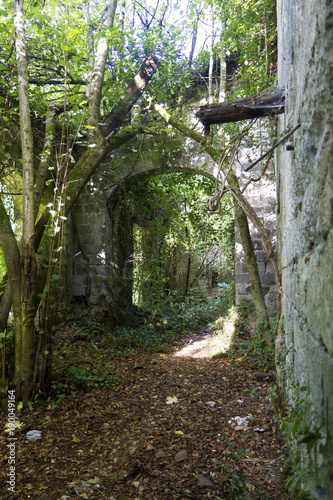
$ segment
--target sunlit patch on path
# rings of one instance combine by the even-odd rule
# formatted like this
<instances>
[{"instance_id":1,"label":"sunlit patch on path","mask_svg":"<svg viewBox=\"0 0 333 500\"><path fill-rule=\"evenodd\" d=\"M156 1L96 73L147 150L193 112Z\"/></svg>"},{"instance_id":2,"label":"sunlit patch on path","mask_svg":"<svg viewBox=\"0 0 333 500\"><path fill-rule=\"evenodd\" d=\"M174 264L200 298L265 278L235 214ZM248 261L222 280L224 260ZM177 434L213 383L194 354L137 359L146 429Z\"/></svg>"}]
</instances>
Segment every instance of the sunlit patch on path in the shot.
<instances>
[{"instance_id":1,"label":"sunlit patch on path","mask_svg":"<svg viewBox=\"0 0 333 500\"><path fill-rule=\"evenodd\" d=\"M178 357L202 358L207 358L211 357L209 347L209 343L212 337L212 333L210 331L209 333L205 333L197 340L190 340L190 343L184 347L180 350L174 353L173 356Z\"/></svg>"}]
</instances>

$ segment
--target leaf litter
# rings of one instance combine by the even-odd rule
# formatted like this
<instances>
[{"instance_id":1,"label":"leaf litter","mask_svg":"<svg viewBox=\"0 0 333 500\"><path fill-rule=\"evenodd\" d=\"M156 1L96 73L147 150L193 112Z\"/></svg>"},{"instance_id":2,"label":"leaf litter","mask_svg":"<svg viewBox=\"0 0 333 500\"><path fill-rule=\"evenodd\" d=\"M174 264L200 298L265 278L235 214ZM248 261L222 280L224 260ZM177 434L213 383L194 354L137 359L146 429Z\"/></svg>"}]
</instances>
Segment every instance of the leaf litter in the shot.
<instances>
[{"instance_id":1,"label":"leaf litter","mask_svg":"<svg viewBox=\"0 0 333 500\"><path fill-rule=\"evenodd\" d=\"M41 400L31 409L24 409L19 416L24 428L16 431L16 495L7 491L5 480L8 465L8 449L5 435L1 440L0 474L4 479L0 487L0 498L67 500L73 498L106 498L110 500L157 500L218 498L223 499L244 498L280 500L287 497L284 486L282 439L268 394L270 383L256 378L251 366L245 362L236 364L228 359L210 359L209 355L180 357L174 354L153 354L144 351L135 353L129 358L112 358L112 364L119 377L117 385L92 388L78 392L74 398L65 401L61 407L54 408L50 401ZM25 436L28 429L40 430L43 438L30 442ZM1 413L1 425L4 430L7 416ZM205 340L207 331L198 336L198 341ZM241 399L243 417L238 416ZM206 341L203 348L208 349Z\"/></svg>"}]
</instances>

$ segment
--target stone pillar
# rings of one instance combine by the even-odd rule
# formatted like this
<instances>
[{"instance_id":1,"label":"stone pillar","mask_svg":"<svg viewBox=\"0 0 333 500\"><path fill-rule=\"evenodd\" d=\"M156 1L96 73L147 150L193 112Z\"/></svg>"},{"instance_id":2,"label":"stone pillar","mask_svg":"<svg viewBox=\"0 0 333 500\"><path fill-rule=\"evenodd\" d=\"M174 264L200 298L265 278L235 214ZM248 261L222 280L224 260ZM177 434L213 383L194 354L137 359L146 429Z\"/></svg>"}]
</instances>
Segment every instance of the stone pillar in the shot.
<instances>
[{"instance_id":1,"label":"stone pillar","mask_svg":"<svg viewBox=\"0 0 333 500\"><path fill-rule=\"evenodd\" d=\"M65 261L69 276L65 292L68 301L76 311L82 311L89 306L96 319L103 320L107 315L109 306L108 301L108 292L106 284L106 278L110 274L111 264L111 221L106 206L108 194L103 189L100 177L96 173L86 187L73 207L66 224L65 247Z\"/></svg>"}]
</instances>

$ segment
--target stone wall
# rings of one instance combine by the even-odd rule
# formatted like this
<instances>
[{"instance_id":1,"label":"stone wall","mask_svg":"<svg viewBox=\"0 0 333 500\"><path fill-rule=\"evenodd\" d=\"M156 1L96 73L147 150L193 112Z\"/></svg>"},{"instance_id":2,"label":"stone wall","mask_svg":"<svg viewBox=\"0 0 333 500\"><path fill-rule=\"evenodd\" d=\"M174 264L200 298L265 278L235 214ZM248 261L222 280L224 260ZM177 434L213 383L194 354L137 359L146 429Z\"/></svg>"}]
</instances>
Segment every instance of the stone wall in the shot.
<instances>
[{"instance_id":1,"label":"stone wall","mask_svg":"<svg viewBox=\"0 0 333 500\"><path fill-rule=\"evenodd\" d=\"M282 277L283 300L285 323L284 345L286 354L286 373L285 382L289 399L293 404L300 388L307 388L307 401L323 436L322 443L333 446L333 233L333 189L332 185L333 131L332 125L333 113L333 2L329 0L277 0L279 50L279 85L286 89L286 113L279 118L279 133L301 124L285 147L280 147L277 153L279 210L278 215L278 252ZM314 498L333 499L333 479L325 475L313 488ZM326 474L332 462L325 468L325 457L320 452L313 458Z\"/></svg>"}]
</instances>

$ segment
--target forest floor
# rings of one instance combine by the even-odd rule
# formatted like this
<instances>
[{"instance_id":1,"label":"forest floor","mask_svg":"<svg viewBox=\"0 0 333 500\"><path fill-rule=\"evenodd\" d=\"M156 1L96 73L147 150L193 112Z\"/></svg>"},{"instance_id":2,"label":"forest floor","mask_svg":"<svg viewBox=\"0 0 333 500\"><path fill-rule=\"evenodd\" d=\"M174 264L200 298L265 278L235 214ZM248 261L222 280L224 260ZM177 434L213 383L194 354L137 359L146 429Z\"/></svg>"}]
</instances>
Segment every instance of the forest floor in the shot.
<instances>
[{"instance_id":1,"label":"forest floor","mask_svg":"<svg viewBox=\"0 0 333 500\"><path fill-rule=\"evenodd\" d=\"M261 377L256 371L256 367L241 358L235 359L226 358L212 359L210 345L213 331L203 327L180 337L176 351L166 353L151 353L144 349L129 351L126 357L117 355L118 351L103 360L105 370L111 370L112 383L105 385L87 383L65 397L60 390L71 389L65 385L47 400L37 399L33 405L17 414L20 425L16 432L15 453L16 494L8 492L8 439L5 434L1 437L0 476L4 479L0 487L0 498L67 500L73 498L120 500L227 499L288 499L284 486L283 451L279 424L270 396L274 382ZM87 352L88 346L97 352L101 350L101 343L77 339L77 331L67 327L58 335L63 347L74 348L88 371L90 361ZM43 438L29 441L25 435L31 430L40 430ZM6 415L2 412L0 426L5 427Z\"/></svg>"}]
</instances>

